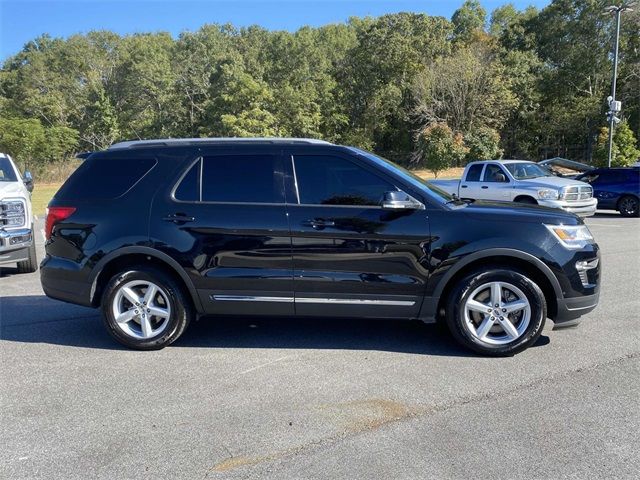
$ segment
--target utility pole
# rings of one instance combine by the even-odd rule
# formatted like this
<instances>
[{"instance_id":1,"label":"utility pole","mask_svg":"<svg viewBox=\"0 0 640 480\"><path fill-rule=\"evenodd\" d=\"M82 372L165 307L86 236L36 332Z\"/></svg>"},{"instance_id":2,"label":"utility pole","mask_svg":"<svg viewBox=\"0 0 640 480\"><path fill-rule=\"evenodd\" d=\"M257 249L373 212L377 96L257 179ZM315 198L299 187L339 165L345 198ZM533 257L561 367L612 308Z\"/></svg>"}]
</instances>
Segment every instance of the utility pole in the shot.
<instances>
[{"instance_id":1,"label":"utility pole","mask_svg":"<svg viewBox=\"0 0 640 480\"><path fill-rule=\"evenodd\" d=\"M611 96L608 98L609 102L609 112L608 110L609 128L608 157L608 167L611 168L613 148L613 135L614 125L620 122L620 119L615 115L621 111L621 102L616 101L616 92L617 70L618 63L619 41L621 13L624 11L631 11L631 7L634 2L629 3L618 6L613 5L606 8L604 12L616 15L616 29L614 49L614 59Z\"/></svg>"}]
</instances>

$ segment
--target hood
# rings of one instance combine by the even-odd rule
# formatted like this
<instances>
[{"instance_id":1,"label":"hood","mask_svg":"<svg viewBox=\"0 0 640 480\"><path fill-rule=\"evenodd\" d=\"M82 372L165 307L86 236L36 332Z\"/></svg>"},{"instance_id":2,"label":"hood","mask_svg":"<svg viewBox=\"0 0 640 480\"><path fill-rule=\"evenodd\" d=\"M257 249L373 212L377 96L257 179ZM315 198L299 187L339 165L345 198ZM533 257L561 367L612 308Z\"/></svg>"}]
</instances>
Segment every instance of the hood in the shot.
<instances>
[{"instance_id":1,"label":"hood","mask_svg":"<svg viewBox=\"0 0 640 480\"><path fill-rule=\"evenodd\" d=\"M573 214L559 209L534 205L519 204L512 202L500 202L476 201L464 207L464 214L475 219L495 221L499 216L503 221L514 222L543 223L557 225L573 225L582 224L584 220Z\"/></svg>"},{"instance_id":2,"label":"hood","mask_svg":"<svg viewBox=\"0 0 640 480\"><path fill-rule=\"evenodd\" d=\"M0 181L0 199L12 197L16 197L27 198L27 192L26 188L22 182L8 182Z\"/></svg>"},{"instance_id":3,"label":"hood","mask_svg":"<svg viewBox=\"0 0 640 480\"><path fill-rule=\"evenodd\" d=\"M547 177L538 177L536 178L517 180L532 187L547 188L552 187L561 188L567 186L584 186L589 184L576 180L569 178L560 177L552 176Z\"/></svg>"},{"instance_id":4,"label":"hood","mask_svg":"<svg viewBox=\"0 0 640 480\"><path fill-rule=\"evenodd\" d=\"M593 169L595 167L578 162L559 157L548 159L537 162L541 165L548 166L555 166L562 167L576 171L581 172L585 172Z\"/></svg>"}]
</instances>

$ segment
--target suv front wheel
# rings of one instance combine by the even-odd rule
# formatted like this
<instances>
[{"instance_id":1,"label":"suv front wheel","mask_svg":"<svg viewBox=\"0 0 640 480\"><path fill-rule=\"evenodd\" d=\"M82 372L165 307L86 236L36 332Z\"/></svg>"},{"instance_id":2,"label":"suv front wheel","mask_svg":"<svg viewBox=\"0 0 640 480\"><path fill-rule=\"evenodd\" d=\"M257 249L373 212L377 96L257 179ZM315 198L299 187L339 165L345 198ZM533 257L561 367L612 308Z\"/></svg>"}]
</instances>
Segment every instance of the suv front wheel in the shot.
<instances>
[{"instance_id":1,"label":"suv front wheel","mask_svg":"<svg viewBox=\"0 0 640 480\"><path fill-rule=\"evenodd\" d=\"M453 335L460 343L481 354L496 356L512 355L525 349L534 343L540 336L544 326L547 314L545 297L540 288L531 279L519 272L506 267L473 272L458 283L449 297L446 312L447 324Z\"/></svg>"},{"instance_id":2,"label":"suv front wheel","mask_svg":"<svg viewBox=\"0 0 640 480\"><path fill-rule=\"evenodd\" d=\"M158 269L146 267L135 267L113 277L105 289L102 300L103 317L108 330L117 341L128 347L141 350L149 350L160 349L174 342L185 330L194 314L190 301L184 293L180 285L170 276Z\"/></svg>"}]
</instances>

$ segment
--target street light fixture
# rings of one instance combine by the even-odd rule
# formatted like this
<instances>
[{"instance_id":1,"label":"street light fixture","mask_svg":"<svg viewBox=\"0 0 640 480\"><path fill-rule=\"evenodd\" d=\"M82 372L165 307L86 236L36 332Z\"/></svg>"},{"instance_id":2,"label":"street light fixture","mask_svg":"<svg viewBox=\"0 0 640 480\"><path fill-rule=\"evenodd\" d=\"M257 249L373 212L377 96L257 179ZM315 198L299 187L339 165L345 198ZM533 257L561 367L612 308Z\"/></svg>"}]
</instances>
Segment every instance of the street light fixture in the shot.
<instances>
[{"instance_id":1,"label":"street light fixture","mask_svg":"<svg viewBox=\"0 0 640 480\"><path fill-rule=\"evenodd\" d=\"M631 7L635 5L634 1L616 5L612 5L605 8L605 13L616 15L616 30L614 52L614 63L611 95L608 99L609 110L607 114L609 122L609 137L608 160L608 167L611 168L612 158L613 136L613 131L614 125L620 121L616 115L621 109L621 102L616 101L616 86L619 43L620 23L621 13L625 11L632 11Z\"/></svg>"}]
</instances>

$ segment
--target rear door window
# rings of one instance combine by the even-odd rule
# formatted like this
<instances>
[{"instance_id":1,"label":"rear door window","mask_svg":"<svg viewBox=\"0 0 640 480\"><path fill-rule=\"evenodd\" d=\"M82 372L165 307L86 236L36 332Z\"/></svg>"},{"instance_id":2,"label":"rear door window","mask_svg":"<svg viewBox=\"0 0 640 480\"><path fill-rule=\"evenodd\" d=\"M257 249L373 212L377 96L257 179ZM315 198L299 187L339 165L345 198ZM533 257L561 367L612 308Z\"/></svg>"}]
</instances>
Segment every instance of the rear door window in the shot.
<instances>
[{"instance_id":1,"label":"rear door window","mask_svg":"<svg viewBox=\"0 0 640 480\"><path fill-rule=\"evenodd\" d=\"M470 165L468 172L467 171L466 181L473 182L479 182L484 164L475 164L471 166Z\"/></svg>"},{"instance_id":2,"label":"rear door window","mask_svg":"<svg viewBox=\"0 0 640 480\"><path fill-rule=\"evenodd\" d=\"M282 176L277 174L277 169L278 158L274 155L254 154L256 155L226 155L206 156L202 157L201 200L205 202L274 203L284 203L283 192L283 181Z\"/></svg>"}]
</instances>

